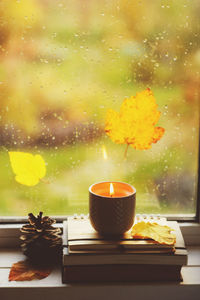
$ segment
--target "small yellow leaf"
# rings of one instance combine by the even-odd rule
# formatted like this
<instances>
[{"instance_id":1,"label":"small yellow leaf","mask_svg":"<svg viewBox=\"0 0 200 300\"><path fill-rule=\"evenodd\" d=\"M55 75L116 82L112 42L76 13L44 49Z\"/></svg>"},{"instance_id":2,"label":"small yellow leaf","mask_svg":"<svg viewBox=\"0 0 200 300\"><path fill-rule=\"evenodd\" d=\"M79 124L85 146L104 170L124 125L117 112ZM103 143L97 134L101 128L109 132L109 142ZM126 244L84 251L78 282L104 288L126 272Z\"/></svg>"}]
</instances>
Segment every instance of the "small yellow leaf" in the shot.
<instances>
[{"instance_id":1,"label":"small yellow leaf","mask_svg":"<svg viewBox=\"0 0 200 300\"><path fill-rule=\"evenodd\" d=\"M160 224L147 222L141 221L143 222L136 223L132 228L131 233L134 239L152 239L159 243L159 244L174 245L176 241L176 236L170 232L174 230L172 229L168 226L158 225Z\"/></svg>"},{"instance_id":2,"label":"small yellow leaf","mask_svg":"<svg viewBox=\"0 0 200 300\"><path fill-rule=\"evenodd\" d=\"M28 186L33 186L39 183L39 180L43 178L45 176L46 172L46 168L45 163L41 155L34 155L30 153L20 152L9 152L9 155L12 169L15 175L16 175L15 180L19 183Z\"/></svg>"}]
</instances>

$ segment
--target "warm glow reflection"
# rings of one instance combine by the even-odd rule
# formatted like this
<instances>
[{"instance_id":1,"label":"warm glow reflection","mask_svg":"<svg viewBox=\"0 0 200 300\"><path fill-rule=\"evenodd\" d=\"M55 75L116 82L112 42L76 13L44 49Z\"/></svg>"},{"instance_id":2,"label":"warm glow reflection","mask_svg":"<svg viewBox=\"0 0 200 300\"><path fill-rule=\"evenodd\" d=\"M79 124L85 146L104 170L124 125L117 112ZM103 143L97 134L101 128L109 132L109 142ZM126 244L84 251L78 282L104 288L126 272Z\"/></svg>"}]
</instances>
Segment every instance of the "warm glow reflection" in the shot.
<instances>
[{"instance_id":1,"label":"warm glow reflection","mask_svg":"<svg viewBox=\"0 0 200 300\"><path fill-rule=\"evenodd\" d=\"M114 195L114 187L112 183L110 183L110 196Z\"/></svg>"},{"instance_id":2,"label":"warm glow reflection","mask_svg":"<svg viewBox=\"0 0 200 300\"><path fill-rule=\"evenodd\" d=\"M106 148L103 144L102 149L103 157L106 161L108 157L107 154Z\"/></svg>"}]
</instances>

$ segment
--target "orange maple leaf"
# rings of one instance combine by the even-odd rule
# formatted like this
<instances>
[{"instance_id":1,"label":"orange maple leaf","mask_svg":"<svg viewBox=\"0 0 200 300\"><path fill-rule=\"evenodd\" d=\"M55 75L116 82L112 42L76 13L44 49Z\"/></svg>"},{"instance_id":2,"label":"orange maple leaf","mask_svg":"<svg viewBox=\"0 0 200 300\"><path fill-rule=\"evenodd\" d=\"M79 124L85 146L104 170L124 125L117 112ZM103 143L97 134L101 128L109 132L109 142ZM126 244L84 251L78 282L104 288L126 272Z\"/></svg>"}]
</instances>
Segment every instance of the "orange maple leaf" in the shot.
<instances>
[{"instance_id":1,"label":"orange maple leaf","mask_svg":"<svg viewBox=\"0 0 200 300\"><path fill-rule=\"evenodd\" d=\"M121 106L119 113L111 109L107 113L105 126L105 130L106 134L110 137L112 141L118 144L127 144L127 149L130 144L134 149L145 150L151 148L152 143L156 143L163 135L165 130L161 127L155 127L160 117L160 112L158 111L156 102L152 92L149 88L133 96L124 100Z\"/></svg>"}]
</instances>

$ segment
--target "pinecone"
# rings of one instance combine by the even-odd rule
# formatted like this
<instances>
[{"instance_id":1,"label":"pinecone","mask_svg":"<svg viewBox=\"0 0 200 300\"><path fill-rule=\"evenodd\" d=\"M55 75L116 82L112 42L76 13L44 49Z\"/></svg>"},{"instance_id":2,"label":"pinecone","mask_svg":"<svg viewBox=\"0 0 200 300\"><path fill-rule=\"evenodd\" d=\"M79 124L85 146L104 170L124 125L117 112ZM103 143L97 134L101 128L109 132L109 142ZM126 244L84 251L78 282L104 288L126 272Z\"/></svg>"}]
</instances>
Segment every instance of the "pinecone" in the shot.
<instances>
[{"instance_id":1,"label":"pinecone","mask_svg":"<svg viewBox=\"0 0 200 300\"><path fill-rule=\"evenodd\" d=\"M23 226L20 230L23 234L19 237L23 241L21 247L24 254L29 258L31 262L45 263L57 261L60 258L62 242L61 236L61 229L53 227L52 224L56 223L56 221L47 216L42 217L43 212L40 212L36 218L31 212L28 216L29 224Z\"/></svg>"}]
</instances>

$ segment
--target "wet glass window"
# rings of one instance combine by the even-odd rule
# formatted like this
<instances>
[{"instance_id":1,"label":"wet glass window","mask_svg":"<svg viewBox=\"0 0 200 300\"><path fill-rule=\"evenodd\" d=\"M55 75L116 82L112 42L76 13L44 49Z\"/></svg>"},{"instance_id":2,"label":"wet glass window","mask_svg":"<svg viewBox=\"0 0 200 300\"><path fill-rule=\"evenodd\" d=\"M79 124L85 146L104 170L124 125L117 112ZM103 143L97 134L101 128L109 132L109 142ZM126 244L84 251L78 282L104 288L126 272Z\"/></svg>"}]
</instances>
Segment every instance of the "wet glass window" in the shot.
<instances>
[{"instance_id":1,"label":"wet glass window","mask_svg":"<svg viewBox=\"0 0 200 300\"><path fill-rule=\"evenodd\" d=\"M137 191L137 213L182 214L191 216L195 214L197 197L198 139L198 111L200 87L199 72L200 68L199 27L200 4L198 0L157 1L99 0L7 0L0 2L0 193L0 216L25 216L30 212L37 213L44 210L44 214L61 215L88 213L88 189L91 184L101 181L122 181L133 185ZM163 137L148 150L139 150L129 147L125 158L126 145L114 143L105 132L105 121L108 108L118 112L124 99L133 96L147 88L151 89L158 105L158 109L161 113L158 125L166 129ZM27 153L40 156L45 163L46 173L35 185L26 185L17 181L10 162L9 152ZM23 161L19 163L23 179L30 175L24 174ZM36 169L41 168L39 164L33 164Z\"/></svg>"}]
</instances>

